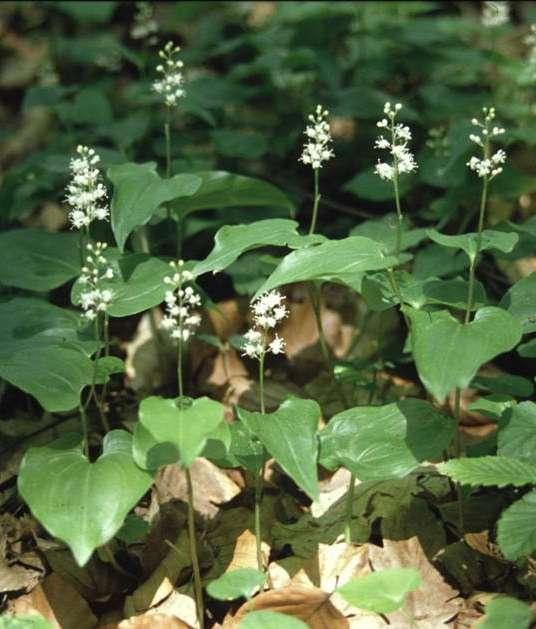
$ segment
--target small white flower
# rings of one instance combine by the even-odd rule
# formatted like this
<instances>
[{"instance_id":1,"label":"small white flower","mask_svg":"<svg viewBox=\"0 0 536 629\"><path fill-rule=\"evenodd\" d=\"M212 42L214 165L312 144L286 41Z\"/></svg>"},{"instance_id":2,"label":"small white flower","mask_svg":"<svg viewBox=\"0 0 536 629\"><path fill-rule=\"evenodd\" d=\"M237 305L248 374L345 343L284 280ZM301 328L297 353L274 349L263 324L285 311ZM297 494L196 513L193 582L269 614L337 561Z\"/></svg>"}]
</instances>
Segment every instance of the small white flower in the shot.
<instances>
[{"instance_id":1,"label":"small white flower","mask_svg":"<svg viewBox=\"0 0 536 629\"><path fill-rule=\"evenodd\" d=\"M99 170L95 166L99 163L100 158L93 149L86 146L79 145L76 150L78 157L72 158L70 162L71 180L66 188L67 194L65 199L70 207L69 216L72 228L79 229L89 226L93 220L106 220L109 216L109 210L106 202L107 192L102 182Z\"/></svg>"},{"instance_id":2,"label":"small white flower","mask_svg":"<svg viewBox=\"0 0 536 629\"><path fill-rule=\"evenodd\" d=\"M183 89L184 79L182 71L184 63L180 60L176 59L176 55L180 52L180 47L175 45L170 40L159 53L160 58L164 60L165 64L160 64L156 67L156 71L162 75L162 78L153 82L153 90L163 98L165 104L169 107L176 107L179 99L185 96L185 90Z\"/></svg>"},{"instance_id":3,"label":"small white flower","mask_svg":"<svg viewBox=\"0 0 536 629\"><path fill-rule=\"evenodd\" d=\"M174 273L164 278L164 283L172 288L165 292L164 299L166 306L166 313L161 322L161 327L169 332L172 338L185 342L190 339L201 322L201 317L198 313L192 312L192 308L201 304L201 298L191 286L184 286L185 282L191 281L194 277L191 272L183 269L184 260L169 263Z\"/></svg>"},{"instance_id":4,"label":"small white flower","mask_svg":"<svg viewBox=\"0 0 536 629\"><path fill-rule=\"evenodd\" d=\"M311 166L314 171L321 168L323 163L334 157L334 152L329 146L332 141L329 124L327 121L328 111L323 109L321 105L317 105L315 113L308 116L308 119L311 124L306 127L304 133L310 141L304 143L302 153L298 161Z\"/></svg>"},{"instance_id":5,"label":"small white flower","mask_svg":"<svg viewBox=\"0 0 536 629\"><path fill-rule=\"evenodd\" d=\"M86 264L82 267L79 282L84 286L84 290L80 293L80 303L81 307L84 311L83 316L90 320L94 320L99 312L104 312L108 309L114 298L114 293L111 289L105 288L103 282L114 277L114 273L112 268L108 266L108 262L104 254L107 247L106 243L98 242L94 244L90 243L87 244Z\"/></svg>"},{"instance_id":6,"label":"small white flower","mask_svg":"<svg viewBox=\"0 0 536 629\"><path fill-rule=\"evenodd\" d=\"M508 1L495 0L493 1L488 1L484 2L484 6L482 11L481 20L484 27L491 27L500 26L509 23L510 7Z\"/></svg>"},{"instance_id":7,"label":"small white flower","mask_svg":"<svg viewBox=\"0 0 536 629\"><path fill-rule=\"evenodd\" d=\"M392 157L392 163L379 161L376 165L374 172L383 180L391 181L400 174L405 174L413 172L418 166L408 146L408 142L412 139L411 131L408 126L399 123L395 123L396 116L403 106L398 102L394 107L388 101L384 107L384 113L387 117L377 122L377 127L390 130L391 134L390 140L381 134L375 141L375 148L388 151Z\"/></svg>"},{"instance_id":8,"label":"small white flower","mask_svg":"<svg viewBox=\"0 0 536 629\"><path fill-rule=\"evenodd\" d=\"M470 134L469 139L482 149L482 157L472 156L466 164L470 170L475 171L478 177L487 179L488 182L504 170L498 165L506 163L506 153L502 148L490 155L491 151L491 138L496 137L505 133L505 129L495 125L491 126L492 122L495 118L495 108L483 107L484 118L483 122L474 117L471 122L473 126L479 127L481 135Z\"/></svg>"},{"instance_id":9,"label":"small white flower","mask_svg":"<svg viewBox=\"0 0 536 629\"><path fill-rule=\"evenodd\" d=\"M279 354L284 352L285 345L284 341L276 333L271 341L269 341L272 331L277 325L282 320L288 315L288 311L283 302L285 298L280 292L275 290L264 294L252 303L250 307L253 315L254 327L247 331L244 336L246 342L243 344L243 355L253 358L260 359L268 352L275 354Z\"/></svg>"},{"instance_id":10,"label":"small white flower","mask_svg":"<svg viewBox=\"0 0 536 629\"><path fill-rule=\"evenodd\" d=\"M134 16L134 23L130 29L130 35L133 39L138 40L147 39L147 43L151 44L156 43L156 39L154 36L159 30L158 25L154 18L154 7L148 2L136 2L136 12Z\"/></svg>"}]
</instances>

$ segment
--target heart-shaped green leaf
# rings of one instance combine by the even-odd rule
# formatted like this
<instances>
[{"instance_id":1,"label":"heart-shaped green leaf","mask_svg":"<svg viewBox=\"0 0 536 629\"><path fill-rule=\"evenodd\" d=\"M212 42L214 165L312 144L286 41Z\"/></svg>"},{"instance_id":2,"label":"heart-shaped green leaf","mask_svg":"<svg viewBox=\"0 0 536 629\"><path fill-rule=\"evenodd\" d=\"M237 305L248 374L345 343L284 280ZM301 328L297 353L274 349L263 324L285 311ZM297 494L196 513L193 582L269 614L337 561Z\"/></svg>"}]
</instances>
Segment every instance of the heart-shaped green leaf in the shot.
<instances>
[{"instance_id":1,"label":"heart-shaped green leaf","mask_svg":"<svg viewBox=\"0 0 536 629\"><path fill-rule=\"evenodd\" d=\"M416 309L422 308L426 305L434 305L439 304L465 311L468 297L468 282L460 278L444 280L434 277L419 279L405 272L396 272L396 276L403 302ZM400 302L393 288L392 281L386 271L364 276L362 287L362 294L369 307L377 312L388 309ZM487 299L483 285L476 280L474 290L474 296L473 311L486 305Z\"/></svg>"},{"instance_id":2,"label":"heart-shaped green leaf","mask_svg":"<svg viewBox=\"0 0 536 629\"><path fill-rule=\"evenodd\" d=\"M48 291L62 285L80 273L81 265L78 236L73 233L53 233L42 230L23 229L7 231L0 234L0 284L35 291Z\"/></svg>"},{"instance_id":3,"label":"heart-shaped green leaf","mask_svg":"<svg viewBox=\"0 0 536 629\"><path fill-rule=\"evenodd\" d=\"M220 600L232 600L243 597L249 599L255 592L259 588L265 583L266 575L256 569L250 568L242 568L227 572L212 582L207 587L207 592L213 598Z\"/></svg>"},{"instance_id":4,"label":"heart-shaped green leaf","mask_svg":"<svg viewBox=\"0 0 536 629\"><path fill-rule=\"evenodd\" d=\"M306 629L310 626L297 617L275 611L265 610L253 611L246 614L239 626L240 629L274 629L275 626L278 629Z\"/></svg>"},{"instance_id":5,"label":"heart-shaped green leaf","mask_svg":"<svg viewBox=\"0 0 536 629\"><path fill-rule=\"evenodd\" d=\"M285 284L301 281L309 281L314 280L340 282L360 291L362 272L387 268L397 265L396 258L384 255L382 245L368 238L358 236L354 236L339 240L327 241L321 244L294 251L287 255L257 292L256 296Z\"/></svg>"},{"instance_id":6,"label":"heart-shaped green leaf","mask_svg":"<svg viewBox=\"0 0 536 629\"><path fill-rule=\"evenodd\" d=\"M508 560L514 561L524 556L528 556L536 550L536 530L534 523L536 516L536 491L531 491L508 507L501 515L498 524L498 533L497 537L500 549Z\"/></svg>"},{"instance_id":7,"label":"heart-shaped green leaf","mask_svg":"<svg viewBox=\"0 0 536 629\"><path fill-rule=\"evenodd\" d=\"M82 335L79 331L80 317L73 313L36 299L16 298L0 305L0 376L15 386L35 397L44 408L52 412L69 410L77 406L82 388L93 381L93 364L89 357L99 346L91 337Z\"/></svg>"},{"instance_id":8,"label":"heart-shaped green leaf","mask_svg":"<svg viewBox=\"0 0 536 629\"><path fill-rule=\"evenodd\" d=\"M445 400L446 396L457 387L462 388L467 387L479 368L494 357L515 347L521 338L521 326L509 313L499 308L487 307L477 311L473 322L463 325L447 311L426 312L409 308L404 309L411 322L411 337L414 360L420 377L427 390L441 403Z\"/></svg>"},{"instance_id":9,"label":"heart-shaped green leaf","mask_svg":"<svg viewBox=\"0 0 536 629\"><path fill-rule=\"evenodd\" d=\"M126 240L133 230L146 224L160 205L177 198L191 196L201 187L201 180L199 176L188 174L181 174L168 179L161 179L156 170L156 165L153 161L145 164L127 163L110 167L106 173L114 185L114 191L111 204L111 215L112 229L119 248L123 252Z\"/></svg>"},{"instance_id":10,"label":"heart-shaped green leaf","mask_svg":"<svg viewBox=\"0 0 536 629\"><path fill-rule=\"evenodd\" d=\"M474 260L476 256L479 237L477 233L470 233L459 235L448 235L442 234L431 228L427 233L430 239L439 244L446 247L462 249L466 253L470 260ZM495 249L505 253L512 251L519 238L518 234L492 230L484 230L481 232L480 245L480 251L491 249Z\"/></svg>"},{"instance_id":11,"label":"heart-shaped green leaf","mask_svg":"<svg viewBox=\"0 0 536 629\"><path fill-rule=\"evenodd\" d=\"M533 402L523 402L513 407L506 413L507 423L500 427L498 435L498 454L506 457L517 458L526 462L536 464L536 404Z\"/></svg>"},{"instance_id":12,"label":"heart-shaped green leaf","mask_svg":"<svg viewBox=\"0 0 536 629\"><path fill-rule=\"evenodd\" d=\"M222 171L201 171L193 173L201 179L201 184L195 195L188 198L179 199L173 203L173 208L181 217L195 211L210 209L220 209L228 207L273 207L284 208L290 212L295 208L283 192L270 183L257 179Z\"/></svg>"},{"instance_id":13,"label":"heart-shaped green leaf","mask_svg":"<svg viewBox=\"0 0 536 629\"><path fill-rule=\"evenodd\" d=\"M266 219L249 224L239 225L227 225L219 229L215 236L215 243L214 247L206 259L195 266L193 272L195 276L210 272L216 273L226 268L245 252L260 247L269 245L282 247L286 246L293 249L304 247L310 244L321 242L324 238L318 235L304 236L297 233L298 223L287 219Z\"/></svg>"},{"instance_id":14,"label":"heart-shaped green leaf","mask_svg":"<svg viewBox=\"0 0 536 629\"><path fill-rule=\"evenodd\" d=\"M419 571L412 568L392 568L376 572L373 572L363 577L353 579L336 590L346 601L357 608L385 614L391 613L404 606L406 595L420 587L422 580Z\"/></svg>"},{"instance_id":15,"label":"heart-shaped green leaf","mask_svg":"<svg viewBox=\"0 0 536 629\"><path fill-rule=\"evenodd\" d=\"M390 213L379 219L373 219L364 221L352 229L349 234L351 236L364 236L382 244L386 254L394 254L396 247L398 220L396 214ZM423 228L409 228L404 224L402 234L400 251L404 251L419 244L426 236L427 229Z\"/></svg>"},{"instance_id":16,"label":"heart-shaped green leaf","mask_svg":"<svg viewBox=\"0 0 536 629\"><path fill-rule=\"evenodd\" d=\"M133 449L135 461L143 468L154 470L165 464L178 463L187 469L201 453L207 441L224 421L224 407L220 403L205 397L192 400L188 398L166 399L161 397L153 396L143 400L140 405L139 420L135 428Z\"/></svg>"},{"instance_id":17,"label":"heart-shaped green leaf","mask_svg":"<svg viewBox=\"0 0 536 629\"><path fill-rule=\"evenodd\" d=\"M320 432L320 463L329 469L335 469L341 466L346 467L361 480L384 480L403 477L419 466L422 462L439 457L451 441L455 430L455 421L439 412L430 403L417 399L406 399L383 406L355 407L342 412L332 417L328 425Z\"/></svg>"},{"instance_id":18,"label":"heart-shaped green leaf","mask_svg":"<svg viewBox=\"0 0 536 629\"><path fill-rule=\"evenodd\" d=\"M478 629L503 629L510 627L517 629L528 629L532 620L532 612L528 604L522 601L506 596L496 596L485 606L485 617L478 622Z\"/></svg>"},{"instance_id":19,"label":"heart-shaped green leaf","mask_svg":"<svg viewBox=\"0 0 536 629\"><path fill-rule=\"evenodd\" d=\"M23 458L18 479L18 489L34 515L52 535L64 541L70 548L78 564L82 566L87 562L94 550L111 540L121 527L126 516L151 485L151 476L135 465L132 456L132 436L125 431L115 430L107 434L103 442L103 452L96 462L90 463L82 453L80 436L70 433L44 447L30 448Z\"/></svg>"},{"instance_id":20,"label":"heart-shaped green leaf","mask_svg":"<svg viewBox=\"0 0 536 629\"><path fill-rule=\"evenodd\" d=\"M319 405L313 400L291 399L286 401L273 413L265 414L238 409L238 417L250 432L256 436L283 469L313 500L317 500L319 495L317 471L317 458L318 452L317 429L321 413Z\"/></svg>"},{"instance_id":21,"label":"heart-shaped green leaf","mask_svg":"<svg viewBox=\"0 0 536 629\"><path fill-rule=\"evenodd\" d=\"M522 325L524 334L530 333L536 331L536 301L535 297L536 291L536 271L530 275L518 281L509 289L500 302L500 306L510 312Z\"/></svg>"},{"instance_id":22,"label":"heart-shaped green leaf","mask_svg":"<svg viewBox=\"0 0 536 629\"><path fill-rule=\"evenodd\" d=\"M113 299L108 310L108 314L113 317L121 317L133 315L153 307L162 302L168 288L164 283L164 277L170 274L170 268L168 264L160 259L143 253L125 254L122 257L117 249L109 249L106 253L115 277L110 280L103 280L102 286L113 291ZM74 304L79 304L80 294L85 287L78 281L72 286L71 299Z\"/></svg>"}]
</instances>

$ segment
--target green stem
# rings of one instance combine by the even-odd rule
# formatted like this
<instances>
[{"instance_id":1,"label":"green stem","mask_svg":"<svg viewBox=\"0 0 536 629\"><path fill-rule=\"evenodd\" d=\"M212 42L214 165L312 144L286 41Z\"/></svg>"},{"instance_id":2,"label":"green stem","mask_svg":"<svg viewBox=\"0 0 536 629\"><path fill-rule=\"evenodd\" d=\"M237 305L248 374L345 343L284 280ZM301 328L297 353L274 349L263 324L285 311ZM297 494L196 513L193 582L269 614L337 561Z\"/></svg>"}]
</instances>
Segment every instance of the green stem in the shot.
<instances>
[{"instance_id":1,"label":"green stem","mask_svg":"<svg viewBox=\"0 0 536 629\"><path fill-rule=\"evenodd\" d=\"M165 138L166 152L166 178L170 179L171 173L171 146L170 115L170 110L169 106L166 110L166 121L164 125Z\"/></svg>"},{"instance_id":2,"label":"green stem","mask_svg":"<svg viewBox=\"0 0 536 629\"><path fill-rule=\"evenodd\" d=\"M335 386L338 392L338 394L344 406L348 408L349 404L343 388L341 384L335 377L334 364L331 352L324 334L321 317L321 300L320 291L317 285L313 283L309 285L309 292L311 301L313 308L321 349L326 367Z\"/></svg>"},{"instance_id":3,"label":"green stem","mask_svg":"<svg viewBox=\"0 0 536 629\"><path fill-rule=\"evenodd\" d=\"M81 402L79 405L79 410L81 419L83 439L83 451L85 456L89 459L89 439L87 418L84 405Z\"/></svg>"},{"instance_id":4,"label":"green stem","mask_svg":"<svg viewBox=\"0 0 536 629\"><path fill-rule=\"evenodd\" d=\"M354 492L356 480L356 477L354 473L351 473L350 482L348 492L346 498L346 515L345 530L345 540L347 544L352 543L351 534L351 529L352 507L354 496Z\"/></svg>"},{"instance_id":5,"label":"green stem","mask_svg":"<svg viewBox=\"0 0 536 629\"><path fill-rule=\"evenodd\" d=\"M309 231L309 236L315 232L318 213L318 208L320 199L319 188L319 168L314 169L314 191L313 206L310 226Z\"/></svg>"},{"instance_id":6,"label":"green stem","mask_svg":"<svg viewBox=\"0 0 536 629\"><path fill-rule=\"evenodd\" d=\"M201 577L199 561L198 557L195 530L193 487L190 470L186 468L185 472L187 485L188 503L188 529L189 541L194 581L194 588L195 592L197 616L200 629L204 629L204 608Z\"/></svg>"},{"instance_id":7,"label":"green stem","mask_svg":"<svg viewBox=\"0 0 536 629\"><path fill-rule=\"evenodd\" d=\"M398 160L395 154L393 157L393 184L395 196L395 204L397 216L397 229L396 236L395 255L397 259L400 255L402 236L402 229L403 217L401 208L398 175ZM390 126L391 134L391 144L394 148L395 142L395 126L394 117L391 117L391 122Z\"/></svg>"},{"instance_id":8,"label":"green stem","mask_svg":"<svg viewBox=\"0 0 536 629\"><path fill-rule=\"evenodd\" d=\"M262 497L265 466L263 462L255 478L254 514L254 524L256 544L257 563L259 571L264 572L264 564L262 554L262 539L261 516ZM259 385L260 405L261 413L265 415L264 384L264 365L265 353L263 352L259 359ZM262 447L262 456L264 460L264 447Z\"/></svg>"},{"instance_id":9,"label":"green stem","mask_svg":"<svg viewBox=\"0 0 536 629\"><path fill-rule=\"evenodd\" d=\"M177 376L179 396L182 397L183 395L183 379L182 370L183 354L182 339L178 339L177 362Z\"/></svg>"},{"instance_id":10,"label":"green stem","mask_svg":"<svg viewBox=\"0 0 536 629\"><path fill-rule=\"evenodd\" d=\"M104 315L103 327L104 347L104 354L107 358L110 354L109 324L109 315L105 310ZM100 398L100 407L103 408L104 404L107 394L108 383L106 381L103 385Z\"/></svg>"}]
</instances>

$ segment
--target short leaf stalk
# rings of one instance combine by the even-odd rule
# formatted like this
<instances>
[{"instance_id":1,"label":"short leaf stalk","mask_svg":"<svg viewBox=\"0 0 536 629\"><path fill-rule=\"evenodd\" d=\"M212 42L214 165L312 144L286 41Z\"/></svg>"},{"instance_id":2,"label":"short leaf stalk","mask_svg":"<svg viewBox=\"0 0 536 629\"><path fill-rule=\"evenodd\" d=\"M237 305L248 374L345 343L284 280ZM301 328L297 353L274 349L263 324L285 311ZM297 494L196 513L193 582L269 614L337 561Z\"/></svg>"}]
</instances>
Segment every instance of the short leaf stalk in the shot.
<instances>
[{"instance_id":1,"label":"short leaf stalk","mask_svg":"<svg viewBox=\"0 0 536 629\"><path fill-rule=\"evenodd\" d=\"M304 165L310 165L313 170L314 176L314 191L313 204L309 233L311 236L315 231L317 222L320 197L319 186L319 172L323 163L334 157L334 153L330 146L332 140L330 132L330 127L327 119L329 112L320 105L316 106L315 113L308 116L308 120L310 124L306 126L304 133L307 139L303 146L302 154L299 159Z\"/></svg>"},{"instance_id":2,"label":"short leaf stalk","mask_svg":"<svg viewBox=\"0 0 536 629\"><path fill-rule=\"evenodd\" d=\"M482 184L475 251L470 257L467 303L464 318L464 325L470 324L474 305L474 294L476 275L476 271L482 243L482 233L484 228L485 216L490 181L503 171L502 165L506 159L506 153L501 149L492 154L491 147L491 139L504 133L505 129L491 124L495 118L495 108L483 107L484 118L483 122L474 117L471 122L474 126L479 128L479 133L469 135L470 140L482 149L482 157L472 156L466 165L482 179ZM454 444L454 453L457 458L464 456L464 445L460 429L461 419L461 391L459 387L455 389L454 411L457 427ZM464 529L463 504L463 495L459 483L457 487L459 521L460 531L463 535Z\"/></svg>"},{"instance_id":3,"label":"short leaf stalk","mask_svg":"<svg viewBox=\"0 0 536 629\"><path fill-rule=\"evenodd\" d=\"M183 346L190 340L201 321L200 315L191 310L201 304L201 298L188 283L193 280L193 274L184 268L184 260L169 263L173 274L165 277L163 282L169 287L165 295L166 312L161 323L162 327L170 333L171 338L177 340L177 379L179 398L176 403L182 405L184 393L182 365L183 367ZM203 629L204 625L204 608L200 567L197 548L195 525L194 496L193 485L190 470L186 467L185 472L187 486L188 506L188 513L187 520L197 613L199 626Z\"/></svg>"},{"instance_id":4,"label":"short leaf stalk","mask_svg":"<svg viewBox=\"0 0 536 629\"><path fill-rule=\"evenodd\" d=\"M244 336L243 355L258 360L259 374L260 412L265 415L264 380L264 368L266 354L270 352L277 355L283 353L285 348L284 340L272 331L277 325L281 321L288 315L288 311L283 302L285 298L277 291L272 291L261 296L250 305L253 315L254 325ZM257 474L255 480L254 526L255 530L257 562L259 571L264 571L264 563L262 555L262 542L261 513L263 489L263 483L265 466L263 461ZM262 447L262 459L266 453Z\"/></svg>"}]
</instances>

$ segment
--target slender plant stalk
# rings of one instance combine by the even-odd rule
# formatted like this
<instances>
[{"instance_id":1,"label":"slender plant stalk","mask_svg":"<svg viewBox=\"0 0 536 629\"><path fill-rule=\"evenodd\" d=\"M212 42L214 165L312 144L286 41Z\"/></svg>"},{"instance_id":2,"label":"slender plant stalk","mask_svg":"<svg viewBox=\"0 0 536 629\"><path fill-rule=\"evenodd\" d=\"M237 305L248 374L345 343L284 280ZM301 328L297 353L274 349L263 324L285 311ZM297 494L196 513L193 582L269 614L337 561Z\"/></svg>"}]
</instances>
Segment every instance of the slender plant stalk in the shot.
<instances>
[{"instance_id":1,"label":"slender plant stalk","mask_svg":"<svg viewBox=\"0 0 536 629\"><path fill-rule=\"evenodd\" d=\"M89 459L89 434L87 418L84 405L80 401L79 406L79 410L81 421L82 428L83 446L83 452L85 456Z\"/></svg>"},{"instance_id":2,"label":"slender plant stalk","mask_svg":"<svg viewBox=\"0 0 536 629\"><path fill-rule=\"evenodd\" d=\"M345 527L344 532L346 544L352 543L351 530L352 507L354 498L354 494L356 479L355 473L351 473L348 492L346 496L345 523Z\"/></svg>"},{"instance_id":3,"label":"slender plant stalk","mask_svg":"<svg viewBox=\"0 0 536 629\"><path fill-rule=\"evenodd\" d=\"M261 516L261 512L265 466L263 462L255 479L254 529L255 529L256 548L257 562L259 571L264 572L264 563L262 553L262 539ZM261 413L265 415L264 384L264 363L265 355L263 351L260 357L259 362L259 387L260 405ZM264 448L262 445L262 456L264 460Z\"/></svg>"},{"instance_id":4,"label":"slender plant stalk","mask_svg":"<svg viewBox=\"0 0 536 629\"><path fill-rule=\"evenodd\" d=\"M487 201L489 181L487 175L483 181L479 213L477 232L476 250L474 256L470 261L467 302L464 319L464 325L470 324L474 303L475 276L482 243L482 232L484 228L484 220ZM454 443L454 451L456 459L465 455L464 446L461 431L461 392L460 388L456 388L455 392L454 411L457 427ZM456 483L457 498L458 506L458 515L460 532L463 536L465 530L463 508L463 493L460 483ZM489 158L490 148L488 136L484 144L484 159Z\"/></svg>"},{"instance_id":5,"label":"slender plant stalk","mask_svg":"<svg viewBox=\"0 0 536 629\"><path fill-rule=\"evenodd\" d=\"M183 384L182 369L183 355L182 338L178 340L177 359L177 376L179 395L181 397L183 397Z\"/></svg>"},{"instance_id":6,"label":"slender plant stalk","mask_svg":"<svg viewBox=\"0 0 536 629\"><path fill-rule=\"evenodd\" d=\"M110 353L109 321L109 315L105 310L104 314L103 325L104 357L109 357ZM106 381L103 385L100 398L100 405L101 409L104 409L104 404L107 394L108 383ZM103 414L105 415L104 410L103 410Z\"/></svg>"},{"instance_id":7,"label":"slender plant stalk","mask_svg":"<svg viewBox=\"0 0 536 629\"><path fill-rule=\"evenodd\" d=\"M204 629L204 608L201 576L197 548L193 500L193 487L190 470L186 468L185 472L187 485L188 501L188 531L193 572L196 603L197 616L200 629Z\"/></svg>"},{"instance_id":8,"label":"slender plant stalk","mask_svg":"<svg viewBox=\"0 0 536 629\"><path fill-rule=\"evenodd\" d=\"M170 179L171 173L171 131L170 124L171 122L170 109L168 106L166 109L166 121L164 125L165 140L166 152L166 178Z\"/></svg>"},{"instance_id":9,"label":"slender plant stalk","mask_svg":"<svg viewBox=\"0 0 536 629\"><path fill-rule=\"evenodd\" d=\"M401 207L398 174L398 159L395 153L393 155L393 184L395 196L395 204L397 216L397 229L396 236L395 255L398 259L401 250L402 232L403 217ZM395 138L395 127L394 118L391 118L390 128L391 132L391 138L392 146L394 146L396 141Z\"/></svg>"},{"instance_id":10,"label":"slender plant stalk","mask_svg":"<svg viewBox=\"0 0 536 629\"><path fill-rule=\"evenodd\" d=\"M200 629L204 629L204 609L201 578L197 547L195 525L193 485L190 470L186 467L185 472L187 486L188 518L188 530L190 551L194 580L194 588L195 592L197 616ZM183 394L182 361L182 336L178 342L178 361L177 370L179 395L182 399Z\"/></svg>"},{"instance_id":11,"label":"slender plant stalk","mask_svg":"<svg viewBox=\"0 0 536 629\"><path fill-rule=\"evenodd\" d=\"M314 192L312 213L311 217L311 221L309 231L309 236L315 232L317 220L318 212L318 208L320 199L319 188L319 169L315 167L314 172Z\"/></svg>"}]
</instances>

